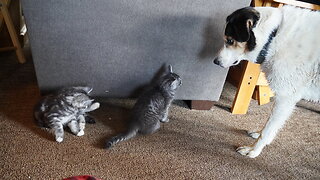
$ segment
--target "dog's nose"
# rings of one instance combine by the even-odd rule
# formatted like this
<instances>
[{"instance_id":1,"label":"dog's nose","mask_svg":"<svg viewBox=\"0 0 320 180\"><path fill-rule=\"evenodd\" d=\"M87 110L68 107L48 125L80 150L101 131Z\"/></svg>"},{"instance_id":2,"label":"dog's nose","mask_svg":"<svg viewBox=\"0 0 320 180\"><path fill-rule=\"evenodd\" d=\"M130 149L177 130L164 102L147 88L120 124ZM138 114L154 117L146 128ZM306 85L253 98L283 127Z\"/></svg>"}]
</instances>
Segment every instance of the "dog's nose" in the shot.
<instances>
[{"instance_id":1,"label":"dog's nose","mask_svg":"<svg viewBox=\"0 0 320 180\"><path fill-rule=\"evenodd\" d=\"M217 56L213 61L214 64L219 65L220 65L220 62Z\"/></svg>"}]
</instances>

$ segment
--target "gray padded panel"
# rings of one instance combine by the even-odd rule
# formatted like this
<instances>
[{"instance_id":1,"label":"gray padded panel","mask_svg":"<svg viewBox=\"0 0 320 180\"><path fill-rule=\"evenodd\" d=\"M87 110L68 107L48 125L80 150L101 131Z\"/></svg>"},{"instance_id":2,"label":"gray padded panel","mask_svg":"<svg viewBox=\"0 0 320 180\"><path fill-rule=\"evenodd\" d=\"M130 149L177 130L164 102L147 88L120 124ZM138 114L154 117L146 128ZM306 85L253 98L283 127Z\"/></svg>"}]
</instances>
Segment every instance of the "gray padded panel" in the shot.
<instances>
[{"instance_id":1,"label":"gray padded panel","mask_svg":"<svg viewBox=\"0 0 320 180\"><path fill-rule=\"evenodd\" d=\"M164 63L172 64L174 71L182 77L183 85L178 92L176 98L190 100L218 100L226 77L227 69L222 69L212 63L212 58L222 44L223 28L227 15L236 9L249 5L250 0L239 1L235 0L224 1L218 0L203 0L199 1L191 0L22 0L22 5L27 24L38 83L41 91L46 91L69 85L88 85L94 88L93 95L108 97L131 97L137 88L149 82ZM106 89L110 93L105 93Z\"/></svg>"}]
</instances>

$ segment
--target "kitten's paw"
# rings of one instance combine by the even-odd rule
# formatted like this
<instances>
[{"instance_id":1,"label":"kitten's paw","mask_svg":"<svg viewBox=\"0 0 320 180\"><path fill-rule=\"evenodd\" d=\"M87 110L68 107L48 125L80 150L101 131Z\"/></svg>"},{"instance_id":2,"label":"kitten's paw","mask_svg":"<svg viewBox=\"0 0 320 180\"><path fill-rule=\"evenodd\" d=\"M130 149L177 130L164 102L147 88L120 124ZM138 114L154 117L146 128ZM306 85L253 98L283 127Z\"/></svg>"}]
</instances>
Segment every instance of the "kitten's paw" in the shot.
<instances>
[{"instance_id":1,"label":"kitten's paw","mask_svg":"<svg viewBox=\"0 0 320 180\"><path fill-rule=\"evenodd\" d=\"M254 158L256 157L261 153L253 149L255 148L248 146L247 146L243 146L238 148L237 149L236 151L242 155L247 156L251 158Z\"/></svg>"},{"instance_id":2,"label":"kitten's paw","mask_svg":"<svg viewBox=\"0 0 320 180\"><path fill-rule=\"evenodd\" d=\"M98 109L100 107L100 103L96 102L95 103L91 105L90 110L91 108L91 111Z\"/></svg>"},{"instance_id":3,"label":"kitten's paw","mask_svg":"<svg viewBox=\"0 0 320 180\"><path fill-rule=\"evenodd\" d=\"M77 135L78 136L83 136L84 135L84 131L82 130L78 132Z\"/></svg>"},{"instance_id":4,"label":"kitten's paw","mask_svg":"<svg viewBox=\"0 0 320 180\"><path fill-rule=\"evenodd\" d=\"M166 123L170 121L168 117L167 119L165 119L160 122L165 123Z\"/></svg>"},{"instance_id":5,"label":"kitten's paw","mask_svg":"<svg viewBox=\"0 0 320 180\"><path fill-rule=\"evenodd\" d=\"M258 132L253 132L247 131L248 136L252 137L254 139L258 139L260 137L260 133Z\"/></svg>"},{"instance_id":6,"label":"kitten's paw","mask_svg":"<svg viewBox=\"0 0 320 180\"><path fill-rule=\"evenodd\" d=\"M57 137L56 140L59 144L60 143L63 141L63 138L61 137Z\"/></svg>"}]
</instances>

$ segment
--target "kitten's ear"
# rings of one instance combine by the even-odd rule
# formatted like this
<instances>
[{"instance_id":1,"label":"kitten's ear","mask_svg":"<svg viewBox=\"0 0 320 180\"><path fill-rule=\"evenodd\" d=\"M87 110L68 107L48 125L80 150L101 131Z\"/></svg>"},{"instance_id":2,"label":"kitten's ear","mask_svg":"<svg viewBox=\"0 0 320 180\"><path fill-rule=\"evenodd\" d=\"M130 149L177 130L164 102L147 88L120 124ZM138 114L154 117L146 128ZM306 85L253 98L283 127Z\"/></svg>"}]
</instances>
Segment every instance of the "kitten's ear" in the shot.
<instances>
[{"instance_id":1,"label":"kitten's ear","mask_svg":"<svg viewBox=\"0 0 320 180\"><path fill-rule=\"evenodd\" d=\"M161 73L160 78L162 78L171 73L173 73L172 66L170 65L165 65L167 64L163 65L161 69Z\"/></svg>"},{"instance_id":2,"label":"kitten's ear","mask_svg":"<svg viewBox=\"0 0 320 180\"><path fill-rule=\"evenodd\" d=\"M80 86L78 87L74 87L74 89L78 90L82 90L86 92L88 94L92 92L93 88L91 87L84 86Z\"/></svg>"},{"instance_id":3,"label":"kitten's ear","mask_svg":"<svg viewBox=\"0 0 320 180\"><path fill-rule=\"evenodd\" d=\"M159 84L159 82L161 82L164 77L168 74L168 66L167 64L163 64L153 77L151 81L152 86L154 84Z\"/></svg>"},{"instance_id":4,"label":"kitten's ear","mask_svg":"<svg viewBox=\"0 0 320 180\"><path fill-rule=\"evenodd\" d=\"M168 67L169 73L173 73L172 66L173 65L169 65Z\"/></svg>"},{"instance_id":5,"label":"kitten's ear","mask_svg":"<svg viewBox=\"0 0 320 180\"><path fill-rule=\"evenodd\" d=\"M169 71L169 66L165 64L164 63L158 71L155 77L157 79L162 78L168 74L170 70Z\"/></svg>"}]
</instances>

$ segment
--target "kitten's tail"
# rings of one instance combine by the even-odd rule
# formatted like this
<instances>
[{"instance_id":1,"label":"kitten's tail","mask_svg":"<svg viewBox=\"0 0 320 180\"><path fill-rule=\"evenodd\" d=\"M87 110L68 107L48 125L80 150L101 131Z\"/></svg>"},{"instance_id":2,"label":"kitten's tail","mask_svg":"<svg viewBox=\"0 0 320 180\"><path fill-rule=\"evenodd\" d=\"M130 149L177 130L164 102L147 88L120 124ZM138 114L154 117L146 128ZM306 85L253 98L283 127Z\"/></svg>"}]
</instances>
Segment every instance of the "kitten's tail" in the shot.
<instances>
[{"instance_id":1,"label":"kitten's tail","mask_svg":"<svg viewBox=\"0 0 320 180\"><path fill-rule=\"evenodd\" d=\"M109 149L114 145L120 142L125 141L136 136L138 132L138 129L131 129L126 132L127 133L122 133L113 137L109 140L107 142L105 146L106 149Z\"/></svg>"}]
</instances>

